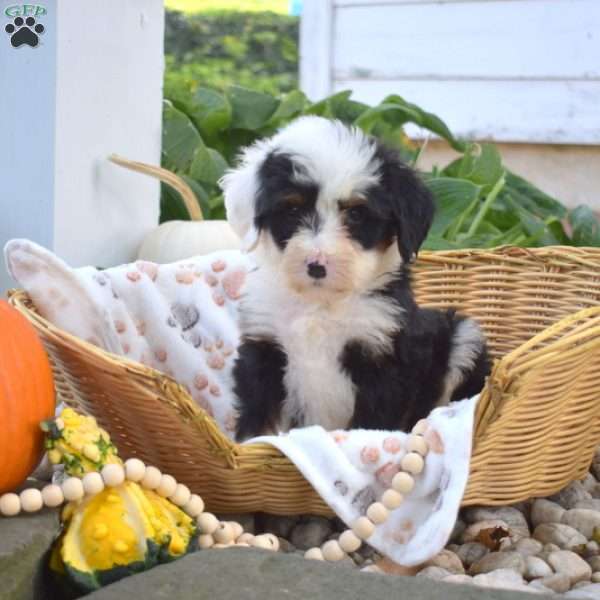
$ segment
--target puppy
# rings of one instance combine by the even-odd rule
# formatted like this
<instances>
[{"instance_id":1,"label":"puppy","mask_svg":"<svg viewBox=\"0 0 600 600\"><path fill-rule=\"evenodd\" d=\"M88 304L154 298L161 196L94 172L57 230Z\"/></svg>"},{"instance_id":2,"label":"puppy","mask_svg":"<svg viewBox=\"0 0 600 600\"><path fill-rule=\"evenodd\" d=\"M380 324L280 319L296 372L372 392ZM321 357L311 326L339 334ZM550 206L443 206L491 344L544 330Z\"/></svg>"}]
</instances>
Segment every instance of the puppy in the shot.
<instances>
[{"instance_id":1,"label":"puppy","mask_svg":"<svg viewBox=\"0 0 600 600\"><path fill-rule=\"evenodd\" d=\"M221 181L229 223L242 238L245 249L254 251L257 268L250 273L241 306L242 341L233 371L239 413L237 440L317 424L329 430L341 428L409 429L438 405L480 392L490 367L484 337L478 325L450 310L445 312L418 308L412 295L409 266L427 234L435 210L431 194L412 169L402 163L397 154L355 128L319 117L303 117L290 124L270 139L258 142L244 151L238 168L227 173Z\"/></svg>"}]
</instances>

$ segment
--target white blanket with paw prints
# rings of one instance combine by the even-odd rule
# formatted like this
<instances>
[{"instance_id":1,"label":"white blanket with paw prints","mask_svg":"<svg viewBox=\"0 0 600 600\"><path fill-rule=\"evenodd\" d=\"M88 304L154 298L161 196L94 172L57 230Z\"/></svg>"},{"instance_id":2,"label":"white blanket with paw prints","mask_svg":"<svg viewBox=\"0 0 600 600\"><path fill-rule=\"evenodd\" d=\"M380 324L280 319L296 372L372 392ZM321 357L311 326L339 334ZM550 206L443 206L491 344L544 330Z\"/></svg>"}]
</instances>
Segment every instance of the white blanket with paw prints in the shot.
<instances>
[{"instance_id":1,"label":"white blanket with paw prints","mask_svg":"<svg viewBox=\"0 0 600 600\"><path fill-rule=\"evenodd\" d=\"M12 240L5 246L5 257L8 270L21 287L26 290L41 314L56 326L113 353L125 356L168 374L188 389L193 399L215 419L224 432L232 437L236 417L233 400L232 370L239 338L237 321L239 301L243 293L247 272L253 265L250 257L237 251L226 251L165 265L141 261L100 271L94 267L71 268L49 251L28 240ZM477 401L477 397L433 410L425 434L429 447L423 472L415 477L415 487L369 539L369 544L396 563L410 567L426 561L443 549L451 534L468 479L474 411ZM287 455L337 515L349 525L390 487L392 478L399 470L407 436L405 432L358 430L329 432L320 427L308 427L277 436L266 436L257 439L274 445Z\"/></svg>"}]
</instances>

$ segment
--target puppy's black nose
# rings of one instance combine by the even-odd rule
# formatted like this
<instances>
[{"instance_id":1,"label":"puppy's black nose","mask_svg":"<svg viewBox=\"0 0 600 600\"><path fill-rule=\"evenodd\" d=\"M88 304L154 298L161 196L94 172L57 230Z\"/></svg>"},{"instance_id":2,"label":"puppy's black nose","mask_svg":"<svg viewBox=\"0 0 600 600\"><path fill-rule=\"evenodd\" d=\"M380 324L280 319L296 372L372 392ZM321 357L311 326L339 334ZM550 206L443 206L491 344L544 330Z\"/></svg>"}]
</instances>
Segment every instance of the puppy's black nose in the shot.
<instances>
[{"instance_id":1,"label":"puppy's black nose","mask_svg":"<svg viewBox=\"0 0 600 600\"><path fill-rule=\"evenodd\" d=\"M326 277L326 268L322 265L317 262L312 262L307 265L307 270L309 276L315 279L320 279Z\"/></svg>"}]
</instances>

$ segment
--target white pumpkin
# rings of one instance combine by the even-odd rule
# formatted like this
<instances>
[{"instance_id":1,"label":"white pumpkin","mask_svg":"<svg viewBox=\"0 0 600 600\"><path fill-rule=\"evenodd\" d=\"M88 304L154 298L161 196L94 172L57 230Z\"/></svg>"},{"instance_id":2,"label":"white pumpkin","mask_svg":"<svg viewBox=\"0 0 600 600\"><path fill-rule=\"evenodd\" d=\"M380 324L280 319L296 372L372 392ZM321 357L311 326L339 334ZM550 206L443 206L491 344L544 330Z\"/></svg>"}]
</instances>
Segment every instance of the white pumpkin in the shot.
<instances>
[{"instance_id":1,"label":"white pumpkin","mask_svg":"<svg viewBox=\"0 0 600 600\"><path fill-rule=\"evenodd\" d=\"M225 220L214 220L204 221L201 209L193 191L185 181L173 173L165 169L111 155L110 161L135 171L156 177L179 192L192 221L169 221L162 224L148 234L143 241L138 252L138 258L162 264L169 263L222 250L241 249L241 240Z\"/></svg>"},{"instance_id":2,"label":"white pumpkin","mask_svg":"<svg viewBox=\"0 0 600 600\"><path fill-rule=\"evenodd\" d=\"M233 231L227 222L223 220L215 221L169 221L162 224L147 235L143 241L138 253L138 258L161 264L174 262L194 256L202 255L221 250L239 249L241 245L240 239Z\"/></svg>"}]
</instances>

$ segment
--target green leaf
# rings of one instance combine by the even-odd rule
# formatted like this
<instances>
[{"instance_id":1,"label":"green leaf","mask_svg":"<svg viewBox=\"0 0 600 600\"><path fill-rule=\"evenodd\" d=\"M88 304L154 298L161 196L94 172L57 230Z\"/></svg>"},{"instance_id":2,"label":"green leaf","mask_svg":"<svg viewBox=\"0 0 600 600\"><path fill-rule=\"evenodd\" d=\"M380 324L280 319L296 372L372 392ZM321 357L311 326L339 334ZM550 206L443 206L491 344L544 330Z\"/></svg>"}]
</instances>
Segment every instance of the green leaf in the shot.
<instances>
[{"instance_id":1,"label":"green leaf","mask_svg":"<svg viewBox=\"0 0 600 600\"><path fill-rule=\"evenodd\" d=\"M279 106L279 100L268 94L266 94L238 86L232 86L227 89L226 94L232 109L231 127L241 129L258 130L268 122Z\"/></svg>"},{"instance_id":2,"label":"green leaf","mask_svg":"<svg viewBox=\"0 0 600 600\"><path fill-rule=\"evenodd\" d=\"M431 229L429 235L433 237L442 237L447 231L451 224L461 217L470 208L472 204L479 197L480 187L469 181L444 177L440 177L426 180L427 185L433 194L436 205L436 211Z\"/></svg>"},{"instance_id":3,"label":"green leaf","mask_svg":"<svg viewBox=\"0 0 600 600\"><path fill-rule=\"evenodd\" d=\"M162 164L168 169L176 171L186 171L192 161L197 148L204 145L199 133L189 117L177 109L168 101L164 101L163 106L162 158Z\"/></svg>"},{"instance_id":4,"label":"green leaf","mask_svg":"<svg viewBox=\"0 0 600 600\"><path fill-rule=\"evenodd\" d=\"M194 103L190 109L192 118L202 134L207 137L211 137L224 130L230 125L232 117L232 109L230 104L225 96L213 90L201 87L197 89L193 97Z\"/></svg>"},{"instance_id":5,"label":"green leaf","mask_svg":"<svg viewBox=\"0 0 600 600\"><path fill-rule=\"evenodd\" d=\"M488 192L505 172L502 162L501 156L497 148L492 144L485 143L483 144L470 144L462 157L454 161L443 170L444 175L451 177L457 177L467 179L481 186L485 186L484 193Z\"/></svg>"},{"instance_id":6,"label":"green leaf","mask_svg":"<svg viewBox=\"0 0 600 600\"><path fill-rule=\"evenodd\" d=\"M520 203L527 204L526 208L535 214L543 218L553 215L561 219L567 217L567 210L560 202L542 191L530 182L513 173L508 171L506 177L506 192L511 194L513 198Z\"/></svg>"},{"instance_id":7,"label":"green leaf","mask_svg":"<svg viewBox=\"0 0 600 600\"><path fill-rule=\"evenodd\" d=\"M339 107L348 101L353 91L344 90L326 98L310 106L305 112L305 114L321 116L328 118L335 118L335 114Z\"/></svg>"},{"instance_id":8,"label":"green leaf","mask_svg":"<svg viewBox=\"0 0 600 600\"><path fill-rule=\"evenodd\" d=\"M598 220L589 206L581 205L570 211L568 219L572 227L572 243L577 246L600 246L600 229Z\"/></svg>"},{"instance_id":9,"label":"green leaf","mask_svg":"<svg viewBox=\"0 0 600 600\"><path fill-rule=\"evenodd\" d=\"M464 247L464 246L457 242L452 241L439 237L429 235L426 239L422 246L422 250L434 251L449 250L456 249L460 249Z\"/></svg>"},{"instance_id":10,"label":"green leaf","mask_svg":"<svg viewBox=\"0 0 600 600\"><path fill-rule=\"evenodd\" d=\"M464 152L467 144L455 138L445 123L436 115L422 109L416 105L408 102L398 95L390 95L383 100L382 104L387 103L393 103L406 108L413 114L417 114L417 119L411 122L437 135L448 142L454 149L460 152Z\"/></svg>"},{"instance_id":11,"label":"green leaf","mask_svg":"<svg viewBox=\"0 0 600 600\"><path fill-rule=\"evenodd\" d=\"M202 146L197 149L190 170L190 175L200 182L215 185L223 175L225 171L228 167L227 163L220 153L213 149Z\"/></svg>"},{"instance_id":12,"label":"green leaf","mask_svg":"<svg viewBox=\"0 0 600 600\"><path fill-rule=\"evenodd\" d=\"M302 91L298 90L295 90L283 96L277 109L270 119L270 123L275 124L279 124L286 122L299 115L309 103L308 99Z\"/></svg>"}]
</instances>

